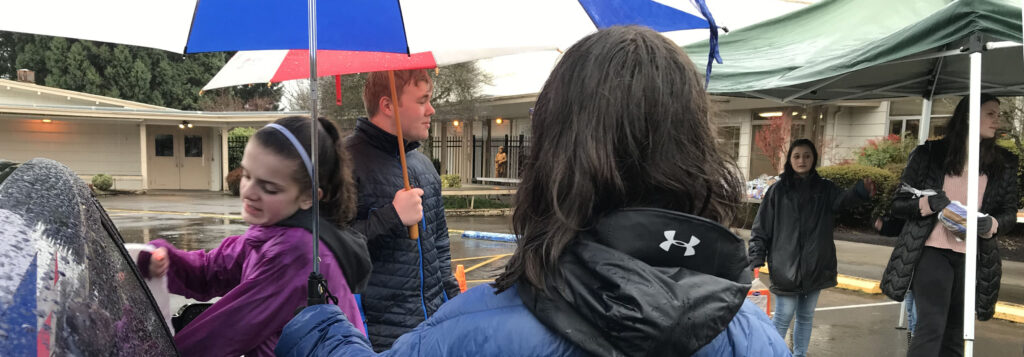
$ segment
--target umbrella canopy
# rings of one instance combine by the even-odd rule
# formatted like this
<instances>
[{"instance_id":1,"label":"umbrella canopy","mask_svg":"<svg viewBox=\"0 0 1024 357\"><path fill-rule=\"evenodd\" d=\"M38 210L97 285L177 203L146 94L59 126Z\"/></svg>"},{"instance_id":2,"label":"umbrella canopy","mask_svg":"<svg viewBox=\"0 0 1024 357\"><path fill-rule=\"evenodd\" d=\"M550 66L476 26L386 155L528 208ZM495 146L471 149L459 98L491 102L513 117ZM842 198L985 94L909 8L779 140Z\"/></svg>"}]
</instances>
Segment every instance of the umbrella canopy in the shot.
<instances>
[{"instance_id":1,"label":"umbrella canopy","mask_svg":"<svg viewBox=\"0 0 1024 357\"><path fill-rule=\"evenodd\" d=\"M971 35L978 34L982 43L1021 40L1021 9L1019 1L1001 0L922 0L891 2L883 0L861 0L855 1L824 1L788 15L732 32L719 40L720 52L731 60L715 68L708 92L721 95L763 98L783 102L818 104L847 99L866 99L920 96L966 95L969 75L968 56L959 49L967 46ZM1024 63L1020 49L1002 47L1010 44L991 44L984 56L983 90L998 95L1024 95L1024 71L1019 70ZM708 44L697 43L686 47L689 52Z\"/></svg>"},{"instance_id":2,"label":"umbrella canopy","mask_svg":"<svg viewBox=\"0 0 1024 357\"><path fill-rule=\"evenodd\" d=\"M305 50L265 50L263 51L241 51L235 54L203 88L204 91L219 88L255 83L267 83L309 78L309 53ZM439 66L430 52L409 55L381 52L338 51L328 50L319 50L317 54L317 72L320 76L348 74L386 70L404 70L434 68Z\"/></svg>"},{"instance_id":3,"label":"umbrella canopy","mask_svg":"<svg viewBox=\"0 0 1024 357\"><path fill-rule=\"evenodd\" d=\"M668 31L709 27L712 39L709 57L716 58L717 29L703 0L675 0L675 6L664 5L668 0L550 0L486 1L477 0L395 1L360 0L346 1L210 0L173 0L158 2L138 2L130 0L108 0L101 6L69 0L35 0L14 2L4 9L19 14L46 13L41 17L20 16L0 24L1 30L128 44L184 53L224 51L308 49L310 62L311 118L317 118L317 50L332 50L401 53L408 54L430 52L436 60L453 63L529 51L559 49L598 29L618 25L643 25L658 31ZM317 303L319 266L314 258L309 287L311 304ZM310 156L313 197L318 193L317 152L313 149ZM314 257L318 250L318 220L312 226ZM409 190L404 151L399 151L405 185ZM311 125L311 146L316 148L316 125ZM313 216L317 218L319 205L312 205ZM418 237L414 225L410 230L410 237ZM399 129L396 139L402 144L403 136ZM392 97L396 97L392 74Z\"/></svg>"},{"instance_id":4,"label":"umbrella canopy","mask_svg":"<svg viewBox=\"0 0 1024 357\"><path fill-rule=\"evenodd\" d=\"M676 7L662 5L669 1L583 0L531 0L509 1L448 0L429 1L316 1L317 49L403 53L431 52L439 60L450 63L533 50L555 49L572 43L577 39L599 28L625 24L645 25L659 31L667 31L708 27L708 22L702 14L703 0L676 0ZM181 53L308 48L308 7L305 1L247 0L198 1L194 0L174 0L155 2L143 2L128 0L109 0L98 6L94 3L63 0L9 1L7 12L23 14L43 13L47 16L15 16L0 23L0 30L58 36L150 47Z\"/></svg>"}]
</instances>

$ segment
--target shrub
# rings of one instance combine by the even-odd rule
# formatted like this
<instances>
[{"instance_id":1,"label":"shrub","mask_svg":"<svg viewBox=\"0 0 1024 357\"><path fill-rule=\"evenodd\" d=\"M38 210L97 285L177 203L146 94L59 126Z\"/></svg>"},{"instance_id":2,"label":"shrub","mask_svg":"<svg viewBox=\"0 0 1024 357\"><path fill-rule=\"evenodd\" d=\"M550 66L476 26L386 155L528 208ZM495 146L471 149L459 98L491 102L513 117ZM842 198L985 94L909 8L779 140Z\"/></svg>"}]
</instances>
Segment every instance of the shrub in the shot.
<instances>
[{"instance_id":1,"label":"shrub","mask_svg":"<svg viewBox=\"0 0 1024 357\"><path fill-rule=\"evenodd\" d=\"M444 205L445 209L466 209L470 208L470 204L471 196L443 196ZM510 208L511 206L500 201L479 197L478 197L473 200L473 209L480 209Z\"/></svg>"},{"instance_id":2,"label":"shrub","mask_svg":"<svg viewBox=\"0 0 1024 357\"><path fill-rule=\"evenodd\" d=\"M916 146L916 140L911 137L904 138L894 134L891 134L881 139L874 139L868 140L867 144L859 149L857 153L857 163L863 165L881 168L893 163L906 163L910 153Z\"/></svg>"},{"instance_id":3,"label":"shrub","mask_svg":"<svg viewBox=\"0 0 1024 357\"><path fill-rule=\"evenodd\" d=\"M460 175L440 175L442 188L456 188L461 187L461 179Z\"/></svg>"},{"instance_id":4,"label":"shrub","mask_svg":"<svg viewBox=\"0 0 1024 357\"><path fill-rule=\"evenodd\" d=\"M829 166L816 169L822 177L830 180L842 189L851 189L856 182L865 178L871 178L876 184L876 194L871 200L870 204L853 209L847 214L841 214L837 216L837 222L843 225L853 227L871 227L874 217L880 217L888 211L891 205L892 194L898 182L899 178L891 172L879 168L860 165L844 165L840 166Z\"/></svg>"},{"instance_id":5,"label":"shrub","mask_svg":"<svg viewBox=\"0 0 1024 357\"><path fill-rule=\"evenodd\" d=\"M906 163L892 163L885 165L882 169L894 175L897 180L901 177L903 172L906 167Z\"/></svg>"},{"instance_id":6,"label":"shrub","mask_svg":"<svg viewBox=\"0 0 1024 357\"><path fill-rule=\"evenodd\" d=\"M441 174L441 164L439 159L437 158L432 158L431 160L434 168L439 175Z\"/></svg>"},{"instance_id":7,"label":"shrub","mask_svg":"<svg viewBox=\"0 0 1024 357\"><path fill-rule=\"evenodd\" d=\"M242 168L237 168L230 171L226 177L228 188L232 195L239 196L240 192L240 182L242 174Z\"/></svg>"},{"instance_id":8,"label":"shrub","mask_svg":"<svg viewBox=\"0 0 1024 357\"><path fill-rule=\"evenodd\" d=\"M109 175L100 173L92 177L91 181L94 188L103 191L109 191L112 187L114 182L113 178Z\"/></svg>"}]
</instances>

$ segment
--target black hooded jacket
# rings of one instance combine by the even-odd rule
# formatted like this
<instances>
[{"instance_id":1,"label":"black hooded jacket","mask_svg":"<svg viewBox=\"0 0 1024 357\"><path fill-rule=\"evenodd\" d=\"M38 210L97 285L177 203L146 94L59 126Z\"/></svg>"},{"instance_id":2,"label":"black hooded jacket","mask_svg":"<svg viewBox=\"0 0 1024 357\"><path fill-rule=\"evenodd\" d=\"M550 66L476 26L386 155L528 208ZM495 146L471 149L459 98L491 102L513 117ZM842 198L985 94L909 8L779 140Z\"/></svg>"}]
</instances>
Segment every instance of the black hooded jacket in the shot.
<instances>
[{"instance_id":1,"label":"black hooded jacket","mask_svg":"<svg viewBox=\"0 0 1024 357\"><path fill-rule=\"evenodd\" d=\"M328 248L335 257L353 294L360 294L366 286L369 279L372 267L364 235L349 227L341 228L319 217L319 238ZM312 233L312 212L308 210L299 210L290 217L277 223L278 226L302 228Z\"/></svg>"},{"instance_id":2,"label":"black hooded jacket","mask_svg":"<svg viewBox=\"0 0 1024 357\"><path fill-rule=\"evenodd\" d=\"M756 262L764 262L766 257L770 272L771 288L772 293L788 295L808 293L837 285L837 261L833 235L835 215L870 198L861 181L853 189L845 191L812 171L805 179L795 178L784 179L769 188L761 204L753 224L749 246L750 260ZM789 184L786 180L796 180Z\"/></svg>"},{"instance_id":3,"label":"black hooded jacket","mask_svg":"<svg viewBox=\"0 0 1024 357\"><path fill-rule=\"evenodd\" d=\"M544 325L593 355L602 356L682 356L694 354L725 330L739 310L750 287L743 241L717 223L698 217L660 209L624 209L603 217L594 229L585 232L566 248L560 259L557 271L547 279L547 293L526 284L518 284L519 294L524 304Z\"/></svg>"}]
</instances>

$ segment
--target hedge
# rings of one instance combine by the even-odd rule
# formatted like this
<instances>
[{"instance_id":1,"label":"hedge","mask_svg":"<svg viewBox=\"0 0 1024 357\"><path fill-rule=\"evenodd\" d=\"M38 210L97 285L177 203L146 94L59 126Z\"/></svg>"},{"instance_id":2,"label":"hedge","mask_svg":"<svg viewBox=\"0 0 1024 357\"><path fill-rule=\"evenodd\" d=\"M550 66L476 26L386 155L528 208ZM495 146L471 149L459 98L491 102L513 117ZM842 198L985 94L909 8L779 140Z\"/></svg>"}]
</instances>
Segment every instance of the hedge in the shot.
<instances>
[{"instance_id":1,"label":"hedge","mask_svg":"<svg viewBox=\"0 0 1024 357\"><path fill-rule=\"evenodd\" d=\"M845 226L854 227L871 227L874 219L883 215L888 211L891 205L892 195L899 182L899 176L888 170L862 165L842 165L838 166L829 166L816 169L822 177L830 180L843 189L852 188L856 182L865 178L871 178L876 184L876 194L871 200L870 205L863 205L854 209L848 213L844 213L837 216L837 222Z\"/></svg>"}]
</instances>

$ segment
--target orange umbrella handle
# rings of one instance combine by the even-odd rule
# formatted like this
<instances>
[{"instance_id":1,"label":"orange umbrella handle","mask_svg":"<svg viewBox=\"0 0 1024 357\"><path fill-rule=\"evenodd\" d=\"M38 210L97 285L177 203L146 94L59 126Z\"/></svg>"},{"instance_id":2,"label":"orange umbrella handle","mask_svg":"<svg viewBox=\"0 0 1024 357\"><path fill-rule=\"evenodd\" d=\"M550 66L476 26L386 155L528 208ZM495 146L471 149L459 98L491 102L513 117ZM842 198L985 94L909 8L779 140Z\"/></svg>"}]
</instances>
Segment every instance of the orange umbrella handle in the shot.
<instances>
[{"instance_id":1,"label":"orange umbrella handle","mask_svg":"<svg viewBox=\"0 0 1024 357\"><path fill-rule=\"evenodd\" d=\"M411 190L406 161L405 147L401 122L399 117L397 93L395 84L394 71L388 71L391 95L392 109L396 123L396 129L401 166L405 190ZM419 234L418 229L417 223L408 227L409 231L409 235L411 239L418 239Z\"/></svg>"}]
</instances>

